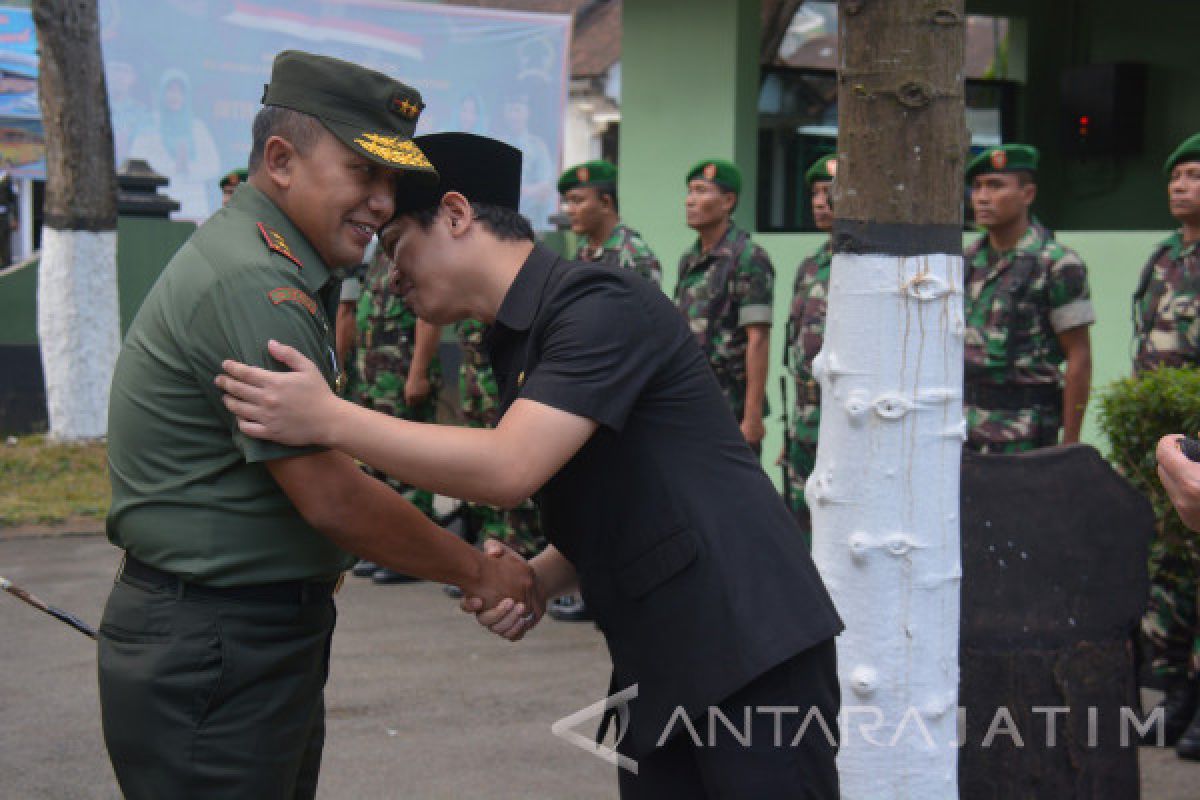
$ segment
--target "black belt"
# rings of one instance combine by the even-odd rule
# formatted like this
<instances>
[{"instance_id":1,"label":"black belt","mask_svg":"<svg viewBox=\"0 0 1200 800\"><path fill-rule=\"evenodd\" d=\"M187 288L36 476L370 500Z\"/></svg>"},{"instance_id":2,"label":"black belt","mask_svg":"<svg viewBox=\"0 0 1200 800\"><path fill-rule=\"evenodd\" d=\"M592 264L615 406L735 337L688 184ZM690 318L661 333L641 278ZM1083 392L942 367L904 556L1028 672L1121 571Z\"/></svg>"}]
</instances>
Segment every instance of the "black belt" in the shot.
<instances>
[{"instance_id":1,"label":"black belt","mask_svg":"<svg viewBox=\"0 0 1200 800\"><path fill-rule=\"evenodd\" d=\"M263 584L229 587L214 587L187 582L175 575L151 566L127 554L117 579L132 585L151 588L175 594L182 599L187 597L241 602L301 605L330 599L340 586L341 579L330 581L317 581L297 580Z\"/></svg>"},{"instance_id":2,"label":"black belt","mask_svg":"<svg viewBox=\"0 0 1200 800\"><path fill-rule=\"evenodd\" d=\"M1030 408L1060 408L1062 403L1062 389L1051 384L1034 385L992 384L967 382L964 388L964 403L988 410L1004 410L1017 411Z\"/></svg>"}]
</instances>

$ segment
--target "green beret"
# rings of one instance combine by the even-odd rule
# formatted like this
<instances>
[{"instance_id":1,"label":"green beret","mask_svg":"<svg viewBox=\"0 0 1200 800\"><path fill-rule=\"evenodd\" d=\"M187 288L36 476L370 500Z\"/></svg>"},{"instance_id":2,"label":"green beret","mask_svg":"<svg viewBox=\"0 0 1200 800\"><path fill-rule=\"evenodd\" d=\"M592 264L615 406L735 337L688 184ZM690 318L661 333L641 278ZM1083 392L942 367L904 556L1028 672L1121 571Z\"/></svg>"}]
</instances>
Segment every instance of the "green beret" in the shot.
<instances>
[{"instance_id":1,"label":"green beret","mask_svg":"<svg viewBox=\"0 0 1200 800\"><path fill-rule=\"evenodd\" d=\"M740 193L742 181L741 173L738 167L730 161L716 159L707 159L699 162L691 168L687 174L686 183L696 179L702 179L707 180L731 192Z\"/></svg>"},{"instance_id":2,"label":"green beret","mask_svg":"<svg viewBox=\"0 0 1200 800\"><path fill-rule=\"evenodd\" d=\"M265 87L262 101L264 105L284 107L314 116L346 146L371 161L386 167L422 174L432 180L436 180L436 171L422 152L412 141L420 112L425 106L418 91L379 72L334 58L293 50L279 52L274 61L270 81Z\"/></svg>"},{"instance_id":3,"label":"green beret","mask_svg":"<svg viewBox=\"0 0 1200 800\"><path fill-rule=\"evenodd\" d=\"M248 182L248 170L244 168L240 168L231 171L223 175L219 181L219 188L223 189L230 185L236 187L242 183Z\"/></svg>"},{"instance_id":4,"label":"green beret","mask_svg":"<svg viewBox=\"0 0 1200 800\"><path fill-rule=\"evenodd\" d=\"M812 164L805 174L806 185L810 186L817 182L832 181L836 175L837 167L836 154L830 154L821 158Z\"/></svg>"},{"instance_id":5,"label":"green beret","mask_svg":"<svg viewBox=\"0 0 1200 800\"><path fill-rule=\"evenodd\" d=\"M1171 154L1166 161L1164 167L1164 172L1169 175L1176 165L1182 162L1189 161L1200 161L1200 133L1197 133L1183 141Z\"/></svg>"},{"instance_id":6,"label":"green beret","mask_svg":"<svg viewBox=\"0 0 1200 800\"><path fill-rule=\"evenodd\" d=\"M1021 144L1007 144L986 149L967 164L965 178L968 184L976 175L990 173L1009 173L1025 171L1036 173L1040 158L1038 150L1032 146Z\"/></svg>"},{"instance_id":7,"label":"green beret","mask_svg":"<svg viewBox=\"0 0 1200 800\"><path fill-rule=\"evenodd\" d=\"M592 160L569 168L563 172L558 181L557 188L559 193L564 194L573 188L594 187L615 190L617 179L617 168L609 162L604 160Z\"/></svg>"}]
</instances>

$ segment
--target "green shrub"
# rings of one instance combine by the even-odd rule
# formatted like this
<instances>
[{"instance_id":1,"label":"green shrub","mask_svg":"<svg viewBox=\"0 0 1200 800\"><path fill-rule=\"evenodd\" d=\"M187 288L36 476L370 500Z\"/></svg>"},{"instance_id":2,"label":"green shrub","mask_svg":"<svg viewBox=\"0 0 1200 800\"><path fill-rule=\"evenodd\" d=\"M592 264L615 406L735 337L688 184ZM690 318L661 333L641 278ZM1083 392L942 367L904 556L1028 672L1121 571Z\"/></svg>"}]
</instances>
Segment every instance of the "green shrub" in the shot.
<instances>
[{"instance_id":1,"label":"green shrub","mask_svg":"<svg viewBox=\"0 0 1200 800\"><path fill-rule=\"evenodd\" d=\"M1109 440L1111 461L1153 504L1159 524L1159 535L1168 538L1182 536L1185 530L1159 481L1156 470L1155 448L1159 439L1166 434L1181 433L1196 436L1200 429L1200 370L1189 368L1161 368L1137 377L1115 381L1098 394L1098 424Z\"/></svg>"}]
</instances>

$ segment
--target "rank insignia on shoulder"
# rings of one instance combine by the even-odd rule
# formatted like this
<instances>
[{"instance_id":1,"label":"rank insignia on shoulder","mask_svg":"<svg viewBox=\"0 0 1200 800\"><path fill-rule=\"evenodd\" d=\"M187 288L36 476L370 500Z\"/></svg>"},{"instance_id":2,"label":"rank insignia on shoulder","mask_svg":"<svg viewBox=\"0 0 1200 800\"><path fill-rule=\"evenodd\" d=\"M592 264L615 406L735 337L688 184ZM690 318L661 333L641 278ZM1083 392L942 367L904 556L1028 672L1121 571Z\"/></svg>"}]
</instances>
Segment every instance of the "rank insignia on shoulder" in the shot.
<instances>
[{"instance_id":1,"label":"rank insignia on shoulder","mask_svg":"<svg viewBox=\"0 0 1200 800\"><path fill-rule=\"evenodd\" d=\"M278 287L267 292L269 298L275 306L285 302L293 302L303 307L313 316L317 316L317 305L314 299L300 289L293 287Z\"/></svg>"},{"instance_id":2,"label":"rank insignia on shoulder","mask_svg":"<svg viewBox=\"0 0 1200 800\"><path fill-rule=\"evenodd\" d=\"M303 268L303 264L291 251L289 246L279 232L260 222L256 224L267 246L270 250L280 254L294 263L298 267Z\"/></svg>"}]
</instances>

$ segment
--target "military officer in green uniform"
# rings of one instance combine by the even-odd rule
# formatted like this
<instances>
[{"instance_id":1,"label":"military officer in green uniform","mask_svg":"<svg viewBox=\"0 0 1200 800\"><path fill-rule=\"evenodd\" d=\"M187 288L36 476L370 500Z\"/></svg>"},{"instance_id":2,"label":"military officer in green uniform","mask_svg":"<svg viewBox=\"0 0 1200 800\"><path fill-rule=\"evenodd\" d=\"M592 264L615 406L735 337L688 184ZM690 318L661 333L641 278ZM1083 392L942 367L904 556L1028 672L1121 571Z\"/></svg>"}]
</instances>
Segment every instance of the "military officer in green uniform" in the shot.
<instances>
[{"instance_id":1,"label":"military officer in green uniform","mask_svg":"<svg viewBox=\"0 0 1200 800\"><path fill-rule=\"evenodd\" d=\"M686 222L699 235L696 241L680 260L675 300L703 349L748 443L758 452L764 435L763 417L768 413L765 396L775 272L767 254L731 218L743 185L739 167L721 159L707 159L694 165L687 173Z\"/></svg>"},{"instance_id":2,"label":"military officer in green uniform","mask_svg":"<svg viewBox=\"0 0 1200 800\"><path fill-rule=\"evenodd\" d=\"M238 186L248 181L248 171L244 168L238 168L227 173L220 178L219 183L219 187L222 193L222 207L227 206Z\"/></svg>"},{"instance_id":3,"label":"military officer in green uniform","mask_svg":"<svg viewBox=\"0 0 1200 800\"><path fill-rule=\"evenodd\" d=\"M1060 443L1078 442L1091 381L1091 352L1089 327L1095 320L1085 264L1074 251L1061 245L1046 228L1030 216L1036 194L1037 150L1029 145L1010 144L986 149L968 164L966 175L976 221L987 232L965 250L965 410L968 426L967 448L980 453L1014 453Z\"/></svg>"},{"instance_id":4,"label":"military officer in green uniform","mask_svg":"<svg viewBox=\"0 0 1200 800\"><path fill-rule=\"evenodd\" d=\"M832 255L831 239L827 238L819 248L801 263L797 270L790 309L784 355L785 366L794 378L795 402L791 410L790 429L782 458L785 462L785 476L789 505L811 547L811 520L804 494L805 484L815 465L820 417L820 392L812 371L813 360L823 344ZM831 154L821 158L811 165L805 176L809 188L814 223L818 230L829 234L833 226L831 195L837 165L836 156Z\"/></svg>"},{"instance_id":5,"label":"military officer in green uniform","mask_svg":"<svg viewBox=\"0 0 1200 800\"><path fill-rule=\"evenodd\" d=\"M115 369L110 404L108 455L113 493L107 535L126 554L104 611L98 638L99 692L105 741L122 793L126 798L313 798L324 736L323 691L335 614L332 596L353 553L499 601L510 596L536 600L530 572L516 557L487 556L441 530L390 488L362 473L351 458L323 448L280 446L249 438L222 404L214 379L229 356L278 369L265 348L269 339L288 343L312 357L330 388L338 375L330 318L337 301L336 271L361 263L366 244L393 215L398 175L414 181L436 179L435 171L411 138L422 103L420 93L380 73L334 59L287 50L277 55L253 129L249 181L183 245L165 268L131 324Z\"/></svg>"},{"instance_id":6,"label":"military officer in green uniform","mask_svg":"<svg viewBox=\"0 0 1200 800\"><path fill-rule=\"evenodd\" d=\"M603 263L613 267L630 269L661 286L661 268L658 260L639 233L626 225L619 216L616 192L617 168L608 161L596 160L576 165L564 171L557 184L573 232L581 237L574 256L575 261Z\"/></svg>"},{"instance_id":7,"label":"military officer in green uniform","mask_svg":"<svg viewBox=\"0 0 1200 800\"><path fill-rule=\"evenodd\" d=\"M346 397L361 406L400 418L421 422L434 422L442 379L438 350L442 328L419 320L396 290L392 265L387 256L377 249L362 278L356 304L356 329L355 346L347 371ZM434 518L433 493L397 481L366 466L367 472L399 492L430 518ZM354 567L354 575L369 576L377 584L407 583L412 577L364 559ZM353 289L353 283L343 286L341 298L343 304Z\"/></svg>"},{"instance_id":8,"label":"military officer in green uniform","mask_svg":"<svg viewBox=\"0 0 1200 800\"><path fill-rule=\"evenodd\" d=\"M1135 337L1134 374L1139 375L1159 367L1200 367L1200 133L1185 140L1165 161L1169 210L1181 227L1156 247L1143 268L1132 302ZM1175 746L1179 756L1200 761L1200 634L1200 585L1200 533L1179 531L1152 541L1150 560L1150 599L1141 627L1149 646L1152 668L1166 683L1164 706L1164 743Z\"/></svg>"}]
</instances>

